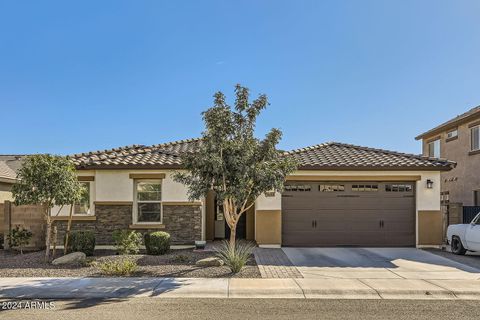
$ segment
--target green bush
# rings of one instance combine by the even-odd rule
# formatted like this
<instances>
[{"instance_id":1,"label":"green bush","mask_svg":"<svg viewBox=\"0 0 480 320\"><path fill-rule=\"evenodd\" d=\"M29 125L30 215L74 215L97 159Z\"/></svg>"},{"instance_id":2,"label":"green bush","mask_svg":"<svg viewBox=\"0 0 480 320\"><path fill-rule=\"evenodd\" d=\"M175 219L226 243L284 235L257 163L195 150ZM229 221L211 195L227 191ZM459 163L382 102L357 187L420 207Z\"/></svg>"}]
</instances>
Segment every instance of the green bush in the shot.
<instances>
[{"instance_id":1,"label":"green bush","mask_svg":"<svg viewBox=\"0 0 480 320\"><path fill-rule=\"evenodd\" d=\"M21 254L23 254L23 248L28 244L31 239L32 235L32 232L27 229L24 228L17 225L14 229L11 230L7 236L8 242L9 240L9 245L13 248L17 248L19 249Z\"/></svg>"},{"instance_id":2,"label":"green bush","mask_svg":"<svg viewBox=\"0 0 480 320\"><path fill-rule=\"evenodd\" d=\"M157 232L149 233L145 234L145 239L144 237L146 249L148 255L161 255L165 254L169 251L170 247L170 234L166 232L159 231Z\"/></svg>"},{"instance_id":3,"label":"green bush","mask_svg":"<svg viewBox=\"0 0 480 320\"><path fill-rule=\"evenodd\" d=\"M96 242L94 232L89 230L87 231L73 231L70 233L68 246L67 249L68 252L82 252L89 256L94 255L95 243ZM65 245L65 238L64 243Z\"/></svg>"},{"instance_id":4,"label":"green bush","mask_svg":"<svg viewBox=\"0 0 480 320\"><path fill-rule=\"evenodd\" d=\"M139 252L139 248L142 242L142 237L141 233L135 231L125 230L117 230L113 232L113 239L116 247L119 254L135 254Z\"/></svg>"},{"instance_id":5,"label":"green bush","mask_svg":"<svg viewBox=\"0 0 480 320\"><path fill-rule=\"evenodd\" d=\"M118 259L120 260L112 259L108 260L98 263L97 265L103 274L107 275L122 276L126 276L134 273L137 269L137 264L135 260L128 258Z\"/></svg>"},{"instance_id":6,"label":"green bush","mask_svg":"<svg viewBox=\"0 0 480 320\"><path fill-rule=\"evenodd\" d=\"M0 233L0 249L4 249L4 234Z\"/></svg>"},{"instance_id":7,"label":"green bush","mask_svg":"<svg viewBox=\"0 0 480 320\"><path fill-rule=\"evenodd\" d=\"M223 241L219 247L215 249L217 257L224 261L224 264L230 268L233 273L238 273L247 263L249 261L255 245L250 242L244 241L237 241L233 248L228 241Z\"/></svg>"}]
</instances>

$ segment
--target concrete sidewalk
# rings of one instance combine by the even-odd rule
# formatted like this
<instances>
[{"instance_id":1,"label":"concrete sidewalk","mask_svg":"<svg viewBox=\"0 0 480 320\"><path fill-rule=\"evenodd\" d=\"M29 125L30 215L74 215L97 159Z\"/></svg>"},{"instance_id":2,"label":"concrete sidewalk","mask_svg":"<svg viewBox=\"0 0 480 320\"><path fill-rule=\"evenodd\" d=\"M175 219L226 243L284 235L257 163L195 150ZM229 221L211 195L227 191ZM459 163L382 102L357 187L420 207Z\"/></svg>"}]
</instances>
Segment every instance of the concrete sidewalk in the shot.
<instances>
[{"instance_id":1,"label":"concrete sidewalk","mask_svg":"<svg viewBox=\"0 0 480 320\"><path fill-rule=\"evenodd\" d=\"M160 298L164 297L173 298L285 298L308 299L314 298L327 299L469 299L480 300L480 280L429 280L407 279L258 279L220 278L216 279L194 278L0 278L0 298L29 299L72 299L95 298L130 298L143 297Z\"/></svg>"}]
</instances>

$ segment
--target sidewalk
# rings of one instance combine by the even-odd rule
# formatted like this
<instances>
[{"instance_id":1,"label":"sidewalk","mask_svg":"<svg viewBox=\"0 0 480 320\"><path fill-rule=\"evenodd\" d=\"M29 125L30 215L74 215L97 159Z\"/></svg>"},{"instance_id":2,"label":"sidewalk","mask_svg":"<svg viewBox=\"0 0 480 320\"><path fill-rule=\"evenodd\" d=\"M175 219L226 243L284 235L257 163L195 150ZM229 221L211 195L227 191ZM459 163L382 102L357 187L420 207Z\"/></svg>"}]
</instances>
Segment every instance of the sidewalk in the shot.
<instances>
[{"instance_id":1,"label":"sidewalk","mask_svg":"<svg viewBox=\"0 0 480 320\"><path fill-rule=\"evenodd\" d=\"M73 299L96 298L135 298L140 297L167 298L285 298L308 299L314 298L327 299L469 299L480 300L480 280L425 280L403 279L254 279L232 279L222 278L216 279L194 278L0 278L0 298L31 299Z\"/></svg>"}]
</instances>

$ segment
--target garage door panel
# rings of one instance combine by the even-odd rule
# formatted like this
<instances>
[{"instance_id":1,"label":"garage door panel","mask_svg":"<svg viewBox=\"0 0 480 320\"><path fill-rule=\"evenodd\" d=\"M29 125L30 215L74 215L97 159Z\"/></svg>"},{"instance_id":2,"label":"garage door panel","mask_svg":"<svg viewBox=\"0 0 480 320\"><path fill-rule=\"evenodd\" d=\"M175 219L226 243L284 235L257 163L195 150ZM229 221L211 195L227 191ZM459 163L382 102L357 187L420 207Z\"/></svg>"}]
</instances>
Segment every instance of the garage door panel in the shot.
<instances>
[{"instance_id":1,"label":"garage door panel","mask_svg":"<svg viewBox=\"0 0 480 320\"><path fill-rule=\"evenodd\" d=\"M391 186L399 184L391 182L366 184L378 185L377 191L370 191L364 192L352 189L353 183L341 182L345 191L321 192L318 184L310 183L311 190L307 192L287 192L285 197L282 197L282 217L283 225L282 230L283 244L294 246L340 246L344 245L371 246L406 246L415 245L415 203L413 183L409 192L386 192L392 190ZM312 224L312 220L316 221L316 224ZM383 220L383 225L379 222Z\"/></svg>"},{"instance_id":2,"label":"garage door panel","mask_svg":"<svg viewBox=\"0 0 480 320\"><path fill-rule=\"evenodd\" d=\"M415 246L415 233L409 232L410 231L404 232L392 231L384 234L388 235L385 238L385 246Z\"/></svg>"},{"instance_id":3,"label":"garage door panel","mask_svg":"<svg viewBox=\"0 0 480 320\"><path fill-rule=\"evenodd\" d=\"M370 232L366 231L364 232L351 232L351 241L350 245L363 246L377 246L379 242L380 243L383 243L385 239L385 234L382 232Z\"/></svg>"},{"instance_id":4,"label":"garage door panel","mask_svg":"<svg viewBox=\"0 0 480 320\"><path fill-rule=\"evenodd\" d=\"M284 235L282 241L287 244L291 246L328 246L347 245L351 242L350 238L350 234L347 232L325 232L321 233L317 232L292 232ZM339 243L339 237L341 240Z\"/></svg>"}]
</instances>

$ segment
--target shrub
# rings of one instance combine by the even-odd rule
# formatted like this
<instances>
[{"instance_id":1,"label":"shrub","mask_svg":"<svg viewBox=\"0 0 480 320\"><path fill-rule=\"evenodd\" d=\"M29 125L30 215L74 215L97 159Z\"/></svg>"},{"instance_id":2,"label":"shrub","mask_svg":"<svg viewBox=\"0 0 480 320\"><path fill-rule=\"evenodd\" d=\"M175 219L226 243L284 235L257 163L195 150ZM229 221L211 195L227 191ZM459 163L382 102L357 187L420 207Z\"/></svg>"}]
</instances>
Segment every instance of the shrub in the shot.
<instances>
[{"instance_id":1,"label":"shrub","mask_svg":"<svg viewBox=\"0 0 480 320\"><path fill-rule=\"evenodd\" d=\"M97 265L103 274L108 275L122 276L126 276L134 273L137 269L137 265L136 261L130 258L124 258L119 260L113 259L108 260L98 263Z\"/></svg>"},{"instance_id":2,"label":"shrub","mask_svg":"<svg viewBox=\"0 0 480 320\"><path fill-rule=\"evenodd\" d=\"M117 230L113 232L113 239L116 247L119 254L135 254L139 252L139 248L142 242L142 237L141 233L135 231L125 230Z\"/></svg>"},{"instance_id":3,"label":"shrub","mask_svg":"<svg viewBox=\"0 0 480 320\"><path fill-rule=\"evenodd\" d=\"M94 254L95 245L96 239L95 241L95 236L93 231L72 231L69 237L69 241L67 249L68 252L82 252L89 256ZM64 243L65 245L65 238Z\"/></svg>"},{"instance_id":4,"label":"shrub","mask_svg":"<svg viewBox=\"0 0 480 320\"><path fill-rule=\"evenodd\" d=\"M4 249L4 234L0 233L0 249Z\"/></svg>"},{"instance_id":5,"label":"shrub","mask_svg":"<svg viewBox=\"0 0 480 320\"><path fill-rule=\"evenodd\" d=\"M29 242L32 236L32 232L27 229L24 228L17 225L14 229L11 230L7 236L7 238L11 247L19 249L21 254L23 254L23 249Z\"/></svg>"},{"instance_id":6,"label":"shrub","mask_svg":"<svg viewBox=\"0 0 480 320\"><path fill-rule=\"evenodd\" d=\"M250 259L252 253L255 246L251 242L243 241L237 241L233 248L228 241L223 241L219 247L215 249L217 257L223 260L224 264L230 268L233 273L239 273L246 264Z\"/></svg>"},{"instance_id":7,"label":"shrub","mask_svg":"<svg viewBox=\"0 0 480 320\"><path fill-rule=\"evenodd\" d=\"M162 231L150 233L145 234L145 243L147 254L152 255L162 255L168 252L170 248L170 234Z\"/></svg>"}]
</instances>

